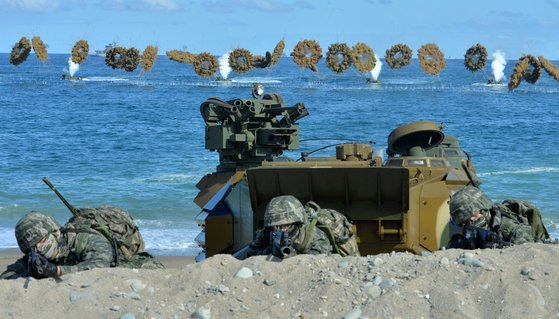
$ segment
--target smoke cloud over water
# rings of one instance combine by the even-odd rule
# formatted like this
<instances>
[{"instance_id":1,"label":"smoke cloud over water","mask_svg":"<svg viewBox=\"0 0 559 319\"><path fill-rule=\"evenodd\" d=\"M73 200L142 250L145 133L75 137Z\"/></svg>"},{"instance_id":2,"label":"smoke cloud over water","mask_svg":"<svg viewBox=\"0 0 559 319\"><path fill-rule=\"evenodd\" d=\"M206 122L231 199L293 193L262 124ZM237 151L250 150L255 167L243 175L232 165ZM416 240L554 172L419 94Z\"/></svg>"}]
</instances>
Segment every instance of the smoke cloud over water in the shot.
<instances>
[{"instance_id":1,"label":"smoke cloud over water","mask_svg":"<svg viewBox=\"0 0 559 319\"><path fill-rule=\"evenodd\" d=\"M231 69L229 65L229 56L231 52L232 51L229 51L221 56L218 60L219 62L219 70L220 74L223 79L227 79L229 74L231 71Z\"/></svg>"},{"instance_id":2,"label":"smoke cloud over water","mask_svg":"<svg viewBox=\"0 0 559 319\"><path fill-rule=\"evenodd\" d=\"M376 62L375 67L371 71L371 75L374 81L377 81L381 71L382 67L382 63L380 59L375 52L374 56L376 60Z\"/></svg>"},{"instance_id":3,"label":"smoke cloud over water","mask_svg":"<svg viewBox=\"0 0 559 319\"><path fill-rule=\"evenodd\" d=\"M79 69L79 64L75 63L72 61L72 57L69 57L68 61L68 65L70 76L74 76L74 75Z\"/></svg>"},{"instance_id":4,"label":"smoke cloud over water","mask_svg":"<svg viewBox=\"0 0 559 319\"><path fill-rule=\"evenodd\" d=\"M506 64L505 54L499 50L496 51L496 52L492 54L493 62L492 60L491 66L493 74L494 80L496 83L501 82L504 78L504 71Z\"/></svg>"}]
</instances>

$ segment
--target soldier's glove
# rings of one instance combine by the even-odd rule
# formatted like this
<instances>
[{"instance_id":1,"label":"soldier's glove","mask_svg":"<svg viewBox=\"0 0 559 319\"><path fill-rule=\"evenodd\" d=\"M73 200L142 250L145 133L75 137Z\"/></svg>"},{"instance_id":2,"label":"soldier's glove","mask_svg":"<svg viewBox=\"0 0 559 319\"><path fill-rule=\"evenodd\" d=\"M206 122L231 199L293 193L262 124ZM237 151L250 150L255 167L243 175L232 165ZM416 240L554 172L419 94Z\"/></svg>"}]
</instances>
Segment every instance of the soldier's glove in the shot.
<instances>
[{"instance_id":1,"label":"soldier's glove","mask_svg":"<svg viewBox=\"0 0 559 319\"><path fill-rule=\"evenodd\" d=\"M39 263L40 265L37 270L39 274L45 277L58 277L57 269L57 265L53 263L49 262L47 258L39 254L37 257L39 259Z\"/></svg>"}]
</instances>

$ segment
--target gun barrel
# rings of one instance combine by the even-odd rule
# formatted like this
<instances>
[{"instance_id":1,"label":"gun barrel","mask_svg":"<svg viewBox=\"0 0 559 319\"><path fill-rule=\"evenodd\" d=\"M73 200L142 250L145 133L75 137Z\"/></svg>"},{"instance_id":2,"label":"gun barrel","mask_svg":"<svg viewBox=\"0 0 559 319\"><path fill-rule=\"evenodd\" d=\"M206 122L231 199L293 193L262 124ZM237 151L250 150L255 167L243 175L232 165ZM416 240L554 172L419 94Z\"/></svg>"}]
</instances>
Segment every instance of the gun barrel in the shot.
<instances>
[{"instance_id":1,"label":"gun barrel","mask_svg":"<svg viewBox=\"0 0 559 319\"><path fill-rule=\"evenodd\" d=\"M36 248L32 248L29 253L28 267L28 271L41 275L43 272L43 270L41 266L39 258L37 256L37 250Z\"/></svg>"},{"instance_id":2,"label":"gun barrel","mask_svg":"<svg viewBox=\"0 0 559 319\"><path fill-rule=\"evenodd\" d=\"M297 103L297 104L291 107L287 108L286 107L287 111L284 116L279 122L283 126L295 123L295 122L309 114L307 109L303 103Z\"/></svg>"},{"instance_id":3,"label":"gun barrel","mask_svg":"<svg viewBox=\"0 0 559 319\"><path fill-rule=\"evenodd\" d=\"M294 250L292 246L283 246L285 247L281 247L280 250L283 256L283 257L287 257L291 256L294 252Z\"/></svg>"},{"instance_id":4,"label":"gun barrel","mask_svg":"<svg viewBox=\"0 0 559 319\"><path fill-rule=\"evenodd\" d=\"M74 217L77 217L78 215L77 209L66 200L61 194L54 186L47 177L45 177L41 180L50 187L61 200L65 205L71 212Z\"/></svg>"}]
</instances>

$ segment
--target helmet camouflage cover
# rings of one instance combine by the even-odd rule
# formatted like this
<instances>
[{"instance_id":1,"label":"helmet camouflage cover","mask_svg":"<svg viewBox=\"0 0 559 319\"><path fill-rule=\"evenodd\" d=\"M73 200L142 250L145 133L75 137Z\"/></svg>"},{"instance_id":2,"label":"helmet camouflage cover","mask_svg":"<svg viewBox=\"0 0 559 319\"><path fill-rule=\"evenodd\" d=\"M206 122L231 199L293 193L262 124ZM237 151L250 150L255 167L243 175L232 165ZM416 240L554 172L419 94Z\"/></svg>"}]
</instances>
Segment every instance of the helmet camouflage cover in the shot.
<instances>
[{"instance_id":1,"label":"helmet camouflage cover","mask_svg":"<svg viewBox=\"0 0 559 319\"><path fill-rule=\"evenodd\" d=\"M40 212L32 211L20 219L16 225L15 230L15 234L18 245L20 249L23 253L27 253L42 239L48 234L59 229L60 225L51 217Z\"/></svg>"},{"instance_id":2,"label":"helmet camouflage cover","mask_svg":"<svg viewBox=\"0 0 559 319\"><path fill-rule=\"evenodd\" d=\"M264 226L267 227L296 223L306 223L306 217L304 207L300 201L292 195L285 195L283 196L278 196L271 199L266 208L264 216Z\"/></svg>"},{"instance_id":3,"label":"helmet camouflage cover","mask_svg":"<svg viewBox=\"0 0 559 319\"><path fill-rule=\"evenodd\" d=\"M484 209L490 209L493 205L492 201L485 195L485 193L478 188L473 186L466 186L451 197L450 204L450 212L453 222L459 225L467 220L477 212Z\"/></svg>"}]
</instances>

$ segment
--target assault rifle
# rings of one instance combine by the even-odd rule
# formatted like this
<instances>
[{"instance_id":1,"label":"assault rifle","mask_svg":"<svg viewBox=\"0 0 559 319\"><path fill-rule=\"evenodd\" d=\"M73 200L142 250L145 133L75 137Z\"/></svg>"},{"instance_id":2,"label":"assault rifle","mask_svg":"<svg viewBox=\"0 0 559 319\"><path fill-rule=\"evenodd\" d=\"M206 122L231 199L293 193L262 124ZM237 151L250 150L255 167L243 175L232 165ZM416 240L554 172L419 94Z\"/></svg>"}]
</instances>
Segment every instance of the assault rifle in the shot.
<instances>
[{"instance_id":1,"label":"assault rifle","mask_svg":"<svg viewBox=\"0 0 559 319\"><path fill-rule=\"evenodd\" d=\"M32 248L28 255L28 274L31 275L35 275L39 277L43 274L43 267L42 262L40 257L40 253L37 252L37 248L33 247L35 248Z\"/></svg>"},{"instance_id":2,"label":"assault rifle","mask_svg":"<svg viewBox=\"0 0 559 319\"><path fill-rule=\"evenodd\" d=\"M295 250L292 246L292 242L285 232L276 227L271 235L272 253L275 256L283 259L295 255Z\"/></svg>"}]
</instances>

